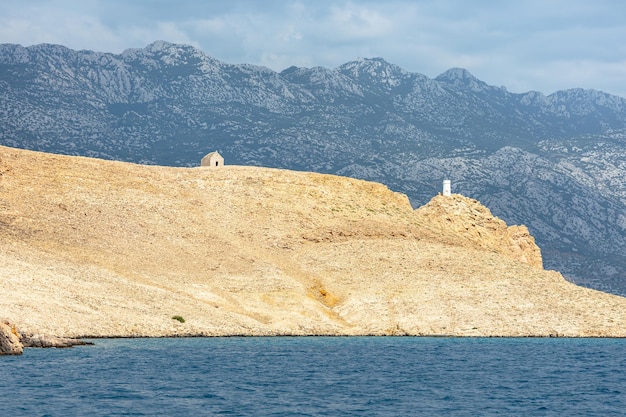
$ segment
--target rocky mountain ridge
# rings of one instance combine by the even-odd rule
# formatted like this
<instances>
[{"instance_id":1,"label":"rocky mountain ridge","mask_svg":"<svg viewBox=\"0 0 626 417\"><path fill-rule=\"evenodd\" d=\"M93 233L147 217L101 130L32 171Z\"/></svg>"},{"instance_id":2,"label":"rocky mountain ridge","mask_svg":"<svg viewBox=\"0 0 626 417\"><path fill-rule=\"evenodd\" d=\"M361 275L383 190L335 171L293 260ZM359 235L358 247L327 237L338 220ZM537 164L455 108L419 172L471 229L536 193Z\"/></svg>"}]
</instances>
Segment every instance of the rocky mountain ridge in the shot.
<instances>
[{"instance_id":1,"label":"rocky mountain ridge","mask_svg":"<svg viewBox=\"0 0 626 417\"><path fill-rule=\"evenodd\" d=\"M626 295L626 196L624 151L626 147L626 100L597 91L576 89L546 95L534 91L518 94L482 82L463 69L450 69L434 79L404 70L379 58L361 58L334 69L290 67L279 73L258 66L225 64L190 46L156 42L147 47L114 54L72 50L58 45L0 45L0 144L43 151L172 166L194 166L207 151L219 149L229 163L332 173L381 182L408 195L415 207L425 204L439 189L443 177L452 179L454 191L479 199L507 223L526 224L543 249L545 266L562 271L570 280Z\"/></svg>"},{"instance_id":2,"label":"rocky mountain ridge","mask_svg":"<svg viewBox=\"0 0 626 417\"><path fill-rule=\"evenodd\" d=\"M414 211L407 197L380 184L333 175L244 166L181 168L152 166L57 155L0 147L0 279L4 287L0 301L0 321L9 320L23 334L48 334L60 337L282 335L607 336L626 337L626 298L576 286L556 272L541 269L541 252L524 226L508 226L477 201L460 195L436 196L426 205ZM15 328L2 327L0 337L16 338ZM41 338L31 336L30 343L40 343Z\"/></svg>"}]
</instances>

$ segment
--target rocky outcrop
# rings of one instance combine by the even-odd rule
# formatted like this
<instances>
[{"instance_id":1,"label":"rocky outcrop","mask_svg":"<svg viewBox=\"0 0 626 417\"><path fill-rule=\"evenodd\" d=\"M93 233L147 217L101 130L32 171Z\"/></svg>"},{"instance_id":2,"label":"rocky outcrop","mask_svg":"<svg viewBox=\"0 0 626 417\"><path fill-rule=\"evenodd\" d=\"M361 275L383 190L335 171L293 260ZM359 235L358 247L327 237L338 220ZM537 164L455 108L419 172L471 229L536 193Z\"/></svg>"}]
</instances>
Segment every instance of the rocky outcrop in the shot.
<instances>
[{"instance_id":1,"label":"rocky outcrop","mask_svg":"<svg viewBox=\"0 0 626 417\"><path fill-rule=\"evenodd\" d=\"M0 355L19 355L23 353L23 345L20 340L20 336L16 328L12 325L6 322L0 322Z\"/></svg>"},{"instance_id":2,"label":"rocky outcrop","mask_svg":"<svg viewBox=\"0 0 626 417\"><path fill-rule=\"evenodd\" d=\"M21 342L25 348L33 347L34 348L66 348L83 345L92 345L93 343L84 341L79 339L58 337L50 335L36 333L38 334L28 334L22 335Z\"/></svg>"},{"instance_id":3,"label":"rocky outcrop","mask_svg":"<svg viewBox=\"0 0 626 417\"><path fill-rule=\"evenodd\" d=\"M23 333L19 331L15 325L7 321L0 322L0 355L21 355L24 348L66 348L83 345L92 345L93 343L84 341L79 339L58 337L46 334L36 333Z\"/></svg>"},{"instance_id":4,"label":"rocky outcrop","mask_svg":"<svg viewBox=\"0 0 626 417\"><path fill-rule=\"evenodd\" d=\"M507 226L504 221L494 216L489 209L476 200L457 194L449 196L440 195L433 198L430 202L416 210L416 216L424 221L427 227L440 234L446 243L467 247L481 248L499 253L513 259L538 268L542 268L542 260L540 248L536 244L526 226Z\"/></svg>"}]
</instances>

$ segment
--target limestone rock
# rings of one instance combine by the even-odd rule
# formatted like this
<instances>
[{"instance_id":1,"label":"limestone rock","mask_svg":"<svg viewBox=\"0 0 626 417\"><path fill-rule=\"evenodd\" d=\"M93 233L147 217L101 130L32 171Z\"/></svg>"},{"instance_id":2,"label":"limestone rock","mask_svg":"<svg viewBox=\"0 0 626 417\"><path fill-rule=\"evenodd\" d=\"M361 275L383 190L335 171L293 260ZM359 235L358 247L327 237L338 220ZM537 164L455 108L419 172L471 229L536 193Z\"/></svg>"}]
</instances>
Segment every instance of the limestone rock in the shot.
<instances>
[{"instance_id":1,"label":"limestone rock","mask_svg":"<svg viewBox=\"0 0 626 417\"><path fill-rule=\"evenodd\" d=\"M15 327L5 322L0 322L0 355L19 355L23 353L23 346L20 340L20 336Z\"/></svg>"},{"instance_id":2,"label":"limestone rock","mask_svg":"<svg viewBox=\"0 0 626 417\"><path fill-rule=\"evenodd\" d=\"M93 344L79 339L58 337L50 335L36 333L38 334L23 334L21 340L24 347L45 348L65 348L82 345L88 345Z\"/></svg>"},{"instance_id":3,"label":"limestone rock","mask_svg":"<svg viewBox=\"0 0 626 417\"><path fill-rule=\"evenodd\" d=\"M428 203L415 211L417 217L425 222L430 229L441 235L443 241L447 243L465 247L471 247L489 250L538 268L542 268L542 261L541 252L526 226L507 226L504 221L494 216L489 209L476 200L457 194L449 196L440 195L435 197Z\"/></svg>"},{"instance_id":4,"label":"limestone rock","mask_svg":"<svg viewBox=\"0 0 626 417\"><path fill-rule=\"evenodd\" d=\"M33 152L0 146L1 161L11 169L0 176L0 312L20 324L22 333L39 333L67 337L225 336L246 335L408 335L626 337L626 299L569 284L559 273L541 269L541 254L525 227L510 227L475 200L458 195L436 197L422 209L414 210L406 197L378 184L332 175L232 165L215 170L149 166ZM29 345L48 345L33 335ZM175 314L185 318L185 324L172 319Z\"/></svg>"}]
</instances>

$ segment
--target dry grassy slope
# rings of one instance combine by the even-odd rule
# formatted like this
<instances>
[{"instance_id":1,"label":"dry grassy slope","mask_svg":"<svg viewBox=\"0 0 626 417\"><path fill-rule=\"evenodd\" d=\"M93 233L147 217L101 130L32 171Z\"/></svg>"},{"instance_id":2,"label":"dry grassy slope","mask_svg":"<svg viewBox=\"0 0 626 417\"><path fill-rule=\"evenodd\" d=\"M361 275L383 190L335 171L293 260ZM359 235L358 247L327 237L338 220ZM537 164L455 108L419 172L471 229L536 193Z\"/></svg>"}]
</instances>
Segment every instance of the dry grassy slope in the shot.
<instances>
[{"instance_id":1,"label":"dry grassy slope","mask_svg":"<svg viewBox=\"0 0 626 417\"><path fill-rule=\"evenodd\" d=\"M10 319L25 331L42 331L61 336L111 336L327 334L397 334L626 336L626 299L570 285L558 273L542 270L540 252L524 227L508 227L477 202L461 196L439 197L414 212L406 197L378 184L335 176L261 168L228 166L221 169L155 167L39 153L0 147L0 318ZM171 319L175 314L185 317L185 324Z\"/></svg>"}]
</instances>

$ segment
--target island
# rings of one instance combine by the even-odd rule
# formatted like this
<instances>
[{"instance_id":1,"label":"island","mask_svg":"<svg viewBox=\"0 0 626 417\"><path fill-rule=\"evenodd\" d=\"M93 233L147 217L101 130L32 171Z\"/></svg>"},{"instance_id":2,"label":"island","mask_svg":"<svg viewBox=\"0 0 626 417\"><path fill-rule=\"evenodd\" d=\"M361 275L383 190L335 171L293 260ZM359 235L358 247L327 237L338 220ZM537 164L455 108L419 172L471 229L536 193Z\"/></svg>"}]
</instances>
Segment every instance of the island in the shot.
<instances>
[{"instance_id":1,"label":"island","mask_svg":"<svg viewBox=\"0 0 626 417\"><path fill-rule=\"evenodd\" d=\"M14 326L20 334L45 334L63 338L212 336L381 335L500 337L626 337L626 298L574 285L557 272L543 269L540 249L525 226L507 225L476 200L459 194L437 195L423 207L413 208L406 195L392 191L382 184L333 175L259 167L230 165L192 168L152 166L0 147L0 277L3 289L0 299L0 320Z\"/></svg>"}]
</instances>

